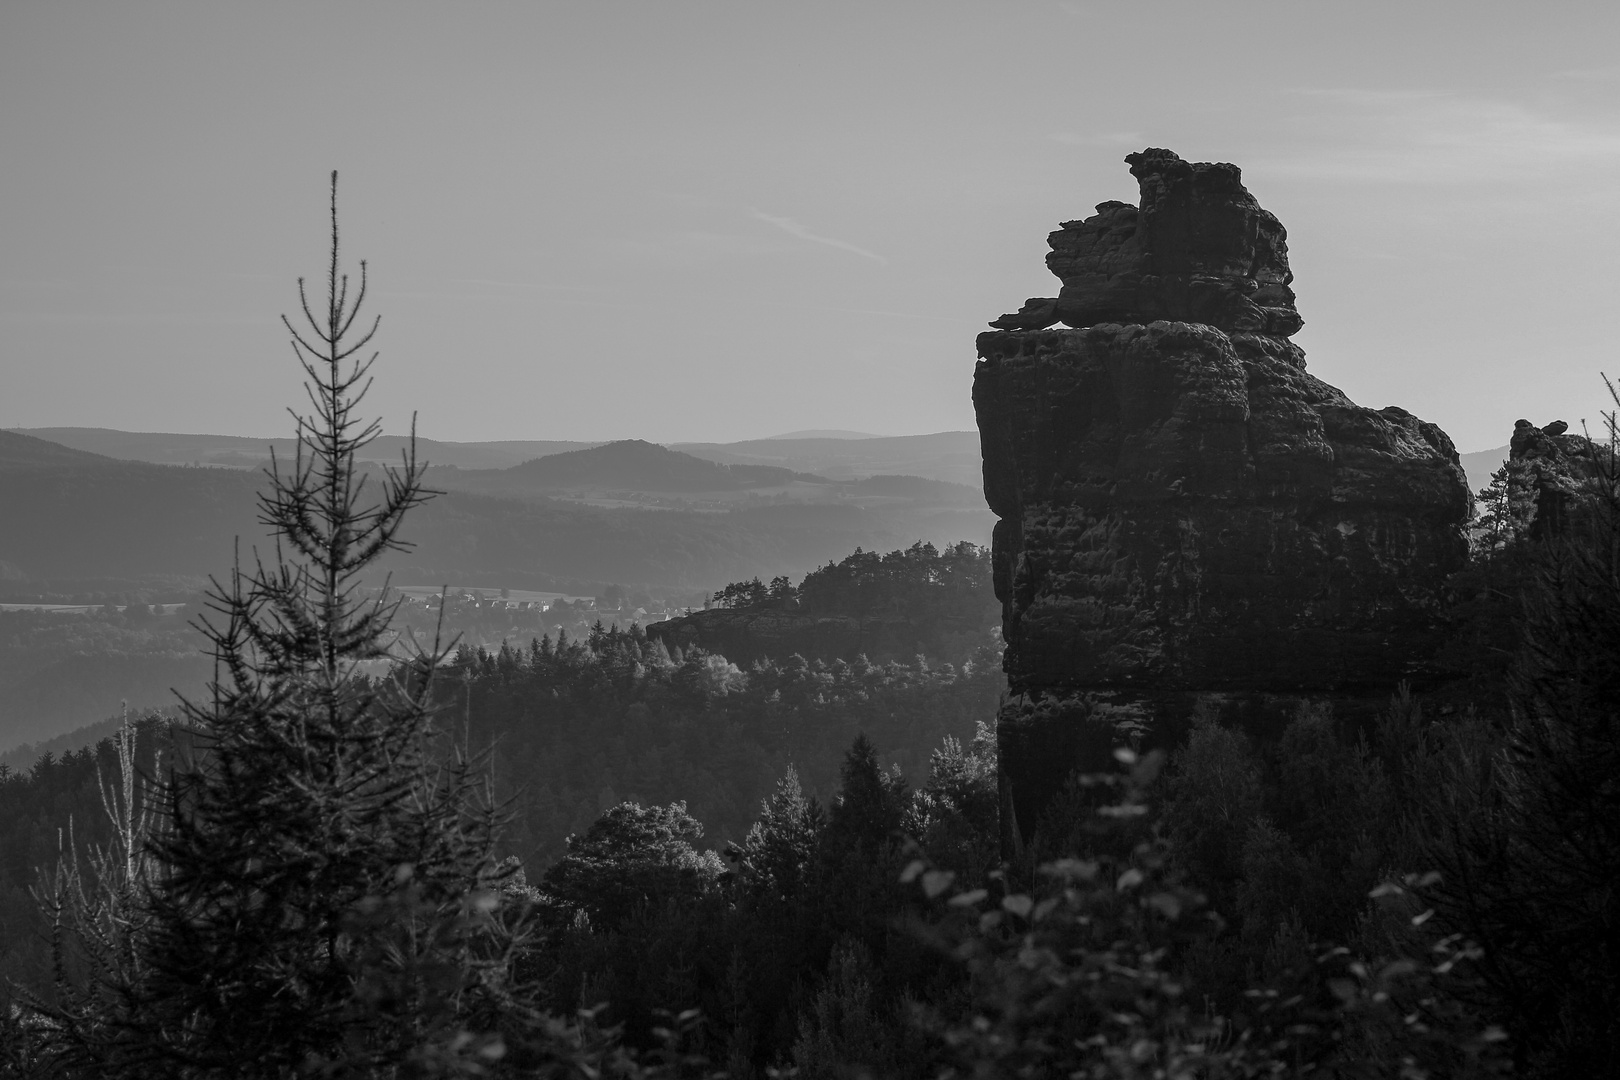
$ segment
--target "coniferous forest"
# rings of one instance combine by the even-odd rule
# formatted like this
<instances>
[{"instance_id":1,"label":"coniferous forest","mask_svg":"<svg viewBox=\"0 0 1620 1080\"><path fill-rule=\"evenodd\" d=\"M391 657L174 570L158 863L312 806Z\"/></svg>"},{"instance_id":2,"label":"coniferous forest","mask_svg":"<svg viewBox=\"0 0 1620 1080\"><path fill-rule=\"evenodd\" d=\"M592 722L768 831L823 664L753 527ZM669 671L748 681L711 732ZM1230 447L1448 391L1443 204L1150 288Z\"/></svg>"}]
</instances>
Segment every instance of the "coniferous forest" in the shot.
<instances>
[{"instance_id":1,"label":"coniferous forest","mask_svg":"<svg viewBox=\"0 0 1620 1080\"><path fill-rule=\"evenodd\" d=\"M380 430L365 410L373 333L364 263L351 275L340 260L334 173L329 263L289 323L310 391L295 457L278 460L259 494L259 513L281 546L215 583L204 619L211 651L208 687L170 715L129 716L113 738L0 775L0 969L8 979L1 1074L19 1077L943 1077L1597 1077L1620 1061L1620 473L1613 415L1558 531L1529 529L1529 510L1491 492L1469 567L1452 581L1454 652L1476 656L1467 685L1433 702L1399 684L1372 720L1302 706L1275 739L1259 740L1200 703L1178 745L1119 745L1110 770L1070 777L1036 822L1008 822L992 721L1006 685L997 638L906 659L791 654L740 661L613 624L487 648L399 628L397 600L369 585L377 560L409 548L404 524L434 494L412 453L384 472L355 463ZM922 545L884 557L863 553L794 582L741 582L720 592L723 608L838 615L866 603L928 621L988 606L993 568L985 551Z\"/></svg>"}]
</instances>

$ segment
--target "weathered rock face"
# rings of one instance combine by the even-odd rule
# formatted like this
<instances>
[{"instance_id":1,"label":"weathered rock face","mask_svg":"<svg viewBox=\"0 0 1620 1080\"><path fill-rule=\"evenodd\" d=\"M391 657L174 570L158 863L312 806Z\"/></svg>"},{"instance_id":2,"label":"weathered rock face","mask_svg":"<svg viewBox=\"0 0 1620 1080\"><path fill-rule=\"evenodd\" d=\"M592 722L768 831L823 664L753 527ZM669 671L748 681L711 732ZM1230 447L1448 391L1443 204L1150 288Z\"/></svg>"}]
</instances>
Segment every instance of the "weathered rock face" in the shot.
<instances>
[{"instance_id":1,"label":"weathered rock face","mask_svg":"<svg viewBox=\"0 0 1620 1080\"><path fill-rule=\"evenodd\" d=\"M1606 451L1583 434L1570 433L1566 421L1555 421L1540 429L1526 419L1518 420L1510 444L1508 480L1510 505L1524 507L1527 519L1522 523L1531 539L1542 540L1559 535L1579 513L1591 483L1598 475L1598 455Z\"/></svg>"},{"instance_id":2,"label":"weathered rock face","mask_svg":"<svg viewBox=\"0 0 1620 1080\"><path fill-rule=\"evenodd\" d=\"M1241 721L1262 726L1302 697L1385 699L1398 681L1431 675L1443 581L1464 563L1471 496L1446 433L1398 408L1366 409L1306 372L1304 353L1286 338L1298 328L1282 227L1243 188L1235 166L1184 163L1167 151L1149 151L1128 158L1142 185L1143 209L1104 203L1096 217L1053 234L1049 262L1066 282L1056 308L1075 329L1013 328L981 335L974 390L988 503L998 517L994 548L1010 693L999 720L1004 791L1025 832L1070 770L1104 768L1112 748L1127 739L1173 740L1199 697L1225 701Z\"/></svg>"},{"instance_id":3,"label":"weathered rock face","mask_svg":"<svg viewBox=\"0 0 1620 1080\"><path fill-rule=\"evenodd\" d=\"M1117 202L1100 203L1093 218L1067 222L1049 236L1048 266L1064 285L1057 299L1029 299L1022 310L990 324L1000 329L1043 329L1059 322L1072 327L1165 320L1202 323L1224 330L1290 336L1302 327L1290 285L1285 229L1242 185L1239 169L1231 164L1186 162L1168 150L1150 149L1126 158L1141 187L1141 206Z\"/></svg>"}]
</instances>

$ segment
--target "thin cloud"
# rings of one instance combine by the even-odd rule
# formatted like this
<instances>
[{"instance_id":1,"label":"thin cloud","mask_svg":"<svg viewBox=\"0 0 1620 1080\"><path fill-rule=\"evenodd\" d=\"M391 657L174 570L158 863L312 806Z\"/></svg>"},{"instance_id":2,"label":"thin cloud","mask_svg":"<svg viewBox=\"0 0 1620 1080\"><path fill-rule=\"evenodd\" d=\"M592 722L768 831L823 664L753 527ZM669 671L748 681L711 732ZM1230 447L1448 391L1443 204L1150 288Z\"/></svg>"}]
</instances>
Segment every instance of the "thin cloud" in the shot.
<instances>
[{"instance_id":1,"label":"thin cloud","mask_svg":"<svg viewBox=\"0 0 1620 1080\"><path fill-rule=\"evenodd\" d=\"M980 326L979 320L966 319L899 311L798 303L763 301L752 306L808 311L819 311L846 314L854 314L943 323L961 326Z\"/></svg>"},{"instance_id":2,"label":"thin cloud","mask_svg":"<svg viewBox=\"0 0 1620 1080\"><path fill-rule=\"evenodd\" d=\"M1266 161L1250 161L1248 169L1312 179L1408 184L1481 184L1544 181L1581 167L1611 167L1620 163L1620 130L1564 118L1508 101L1437 92L1346 89L1299 89L1292 93L1310 111L1309 127L1317 138L1296 152Z\"/></svg>"},{"instance_id":3,"label":"thin cloud","mask_svg":"<svg viewBox=\"0 0 1620 1080\"><path fill-rule=\"evenodd\" d=\"M472 277L448 278L451 282L490 286L500 288L531 289L553 291L582 291L578 285L563 285L526 281L517 281Z\"/></svg>"},{"instance_id":4,"label":"thin cloud","mask_svg":"<svg viewBox=\"0 0 1620 1080\"><path fill-rule=\"evenodd\" d=\"M793 219L766 214L756 209L750 209L750 217L771 225L791 235L801 239L847 251L886 266L888 260L879 254L845 241L816 234Z\"/></svg>"},{"instance_id":5,"label":"thin cloud","mask_svg":"<svg viewBox=\"0 0 1620 1080\"><path fill-rule=\"evenodd\" d=\"M779 252L789 246L781 241L771 241L754 235L688 230L605 239L596 243L593 260L605 267L615 268L630 265L686 270Z\"/></svg>"}]
</instances>

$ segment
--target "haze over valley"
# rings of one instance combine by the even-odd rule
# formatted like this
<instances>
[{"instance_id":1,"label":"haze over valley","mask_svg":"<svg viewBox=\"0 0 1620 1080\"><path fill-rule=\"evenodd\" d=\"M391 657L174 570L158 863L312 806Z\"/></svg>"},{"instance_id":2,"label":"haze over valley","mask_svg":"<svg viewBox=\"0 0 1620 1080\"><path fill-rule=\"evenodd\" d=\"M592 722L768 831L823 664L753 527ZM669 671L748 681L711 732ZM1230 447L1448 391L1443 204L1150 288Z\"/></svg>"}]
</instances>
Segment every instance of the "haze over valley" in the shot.
<instances>
[{"instance_id":1,"label":"haze over valley","mask_svg":"<svg viewBox=\"0 0 1620 1080\"><path fill-rule=\"evenodd\" d=\"M633 440L614 443L418 443L429 485L444 492L415 513L405 535L415 546L380 563L373 583L443 586L493 593L516 589L594 598L614 588L649 601L604 616L629 624L638 605L663 611L697 605L728 581L785 574L797 576L859 548L887 551L921 541L989 543L991 517L978 490L958 481L977 463L977 432L895 438L800 438L667 448ZM291 461L291 441L70 429L0 434L0 606L186 604L140 632L161 637L136 651L148 659L105 665L89 656L129 654L131 642L54 648L13 636L11 670L0 669L0 749L44 739L117 714L121 700L136 708L171 705L170 686L195 695L207 674L199 639L186 630L210 576L224 577L239 538L244 555L270 548L255 505L272 446L284 464ZM364 459L373 466L396 463L403 440L384 436L369 447ZM96 669L95 678L68 677L62 663ZM73 694L53 697L50 686L74 686ZM497 643L509 627L487 627Z\"/></svg>"}]
</instances>

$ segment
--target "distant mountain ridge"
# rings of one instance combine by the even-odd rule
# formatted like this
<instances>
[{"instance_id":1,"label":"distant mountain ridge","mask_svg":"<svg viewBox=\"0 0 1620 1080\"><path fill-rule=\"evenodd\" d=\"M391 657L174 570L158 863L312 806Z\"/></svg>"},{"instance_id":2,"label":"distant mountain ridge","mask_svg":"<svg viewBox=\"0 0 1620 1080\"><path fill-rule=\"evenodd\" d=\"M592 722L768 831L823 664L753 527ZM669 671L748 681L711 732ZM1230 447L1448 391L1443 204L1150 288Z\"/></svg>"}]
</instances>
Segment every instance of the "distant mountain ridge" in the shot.
<instances>
[{"instance_id":1,"label":"distant mountain ridge","mask_svg":"<svg viewBox=\"0 0 1620 1080\"><path fill-rule=\"evenodd\" d=\"M520 502L518 489L451 487L413 514L404 532L417 546L388 560L390 568L420 580L456 583L472 575L498 578L513 587L556 588L556 582L635 583L674 588L709 588L748 576L803 572L857 547L900 546L916 541L988 540L988 512L971 491L904 490L880 480L880 491L841 490L780 468L724 466L644 442L630 441L594 453L551 455L513 473L518 483L566 485L584 477L627 484L734 491L732 501L719 507L688 508L678 499L654 512L557 501L541 489ZM189 590L228 570L238 542L244 559L268 539L258 521L257 499L265 479L255 470L185 467L110 459L6 431L0 446L0 587L18 598L138 589ZM754 498L753 488L786 485L817 491L822 502L786 504ZM464 477L502 477L509 470L467 470Z\"/></svg>"},{"instance_id":2,"label":"distant mountain ridge","mask_svg":"<svg viewBox=\"0 0 1620 1080\"><path fill-rule=\"evenodd\" d=\"M951 431L909 436L869 436L856 432L816 429L733 443L679 442L664 444L668 449L721 464L768 466L844 480L880 475L909 475L978 487L982 481L977 431ZM267 464L271 446L280 454L292 452L293 440L218 435L127 432L100 428L59 427L15 429L17 433L117 459L179 465L196 464L253 469ZM468 470L506 469L535 459L605 445L609 440L585 441L504 440L483 442L452 442L418 438L418 455L430 464ZM405 436L384 435L368 448L362 459L383 463L396 462L406 442Z\"/></svg>"},{"instance_id":3,"label":"distant mountain ridge","mask_svg":"<svg viewBox=\"0 0 1620 1080\"><path fill-rule=\"evenodd\" d=\"M131 432L99 428L60 427L52 428L15 429L11 432L115 459L174 465L208 465L256 469L269 463L271 447L280 456L294 453L294 439L202 434ZM417 438L417 456L430 464L472 469L502 469L539 457L597 446L601 442L520 440L460 443ZM361 460L382 463L396 463L409 442L406 435L382 435L361 453Z\"/></svg>"},{"instance_id":4,"label":"distant mountain ridge","mask_svg":"<svg viewBox=\"0 0 1620 1080\"><path fill-rule=\"evenodd\" d=\"M662 493L697 493L731 491L788 484L798 481L821 482L823 478L773 466L722 464L641 440L621 440L594 447L540 457L499 472L499 486L521 486L543 490L587 486L610 489Z\"/></svg>"},{"instance_id":5,"label":"distant mountain ridge","mask_svg":"<svg viewBox=\"0 0 1620 1080\"><path fill-rule=\"evenodd\" d=\"M1505 445L1499 448L1458 455L1461 465L1468 479L1471 491L1476 493L1489 485L1491 474L1501 467L1510 452L1510 447Z\"/></svg>"},{"instance_id":6,"label":"distant mountain ridge","mask_svg":"<svg viewBox=\"0 0 1620 1080\"><path fill-rule=\"evenodd\" d=\"M731 443L671 443L668 448L726 464L770 465L821 475L833 480L856 479L879 475L909 475L981 488L982 466L978 431L949 431L921 435L889 436L866 439L780 437Z\"/></svg>"}]
</instances>

